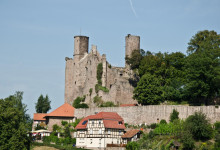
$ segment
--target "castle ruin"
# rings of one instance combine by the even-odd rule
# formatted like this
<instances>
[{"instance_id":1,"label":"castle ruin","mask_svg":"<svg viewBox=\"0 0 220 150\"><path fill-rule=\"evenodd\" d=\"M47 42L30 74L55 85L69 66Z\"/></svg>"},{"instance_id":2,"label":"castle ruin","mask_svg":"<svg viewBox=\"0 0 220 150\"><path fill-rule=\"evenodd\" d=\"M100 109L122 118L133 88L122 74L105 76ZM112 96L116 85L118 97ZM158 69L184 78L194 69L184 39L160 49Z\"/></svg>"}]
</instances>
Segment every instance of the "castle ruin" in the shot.
<instances>
[{"instance_id":1,"label":"castle ruin","mask_svg":"<svg viewBox=\"0 0 220 150\"><path fill-rule=\"evenodd\" d=\"M137 103L133 98L133 92L134 88L132 85L132 81L135 80L135 75L128 64L125 63L125 67L119 67L111 66L106 59L106 54L100 55L96 47L98 46L92 45L90 53L88 52L89 44L89 37L85 36L74 36L74 53L73 58L65 58L66 62L65 75L65 102L71 104L72 104L74 100L79 96L80 97L86 96L85 101L90 107L95 107L93 100L94 96L99 96L105 102L110 101L117 105L124 104L132 104ZM136 50L140 49L140 37L128 34L125 38L126 45L125 52L125 56L131 56L132 52ZM110 91L106 92L100 90L96 93L95 88L96 84L98 84L97 75L97 67L101 62L102 68L101 86L105 87Z\"/></svg>"}]
</instances>

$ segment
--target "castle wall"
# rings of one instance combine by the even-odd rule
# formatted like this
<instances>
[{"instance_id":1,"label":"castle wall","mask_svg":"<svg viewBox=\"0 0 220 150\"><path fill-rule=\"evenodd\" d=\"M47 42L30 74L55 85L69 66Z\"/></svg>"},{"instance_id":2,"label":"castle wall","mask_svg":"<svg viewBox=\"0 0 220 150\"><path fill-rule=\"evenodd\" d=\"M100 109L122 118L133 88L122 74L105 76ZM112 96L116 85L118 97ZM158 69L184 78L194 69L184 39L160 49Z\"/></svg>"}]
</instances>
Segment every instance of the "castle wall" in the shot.
<instances>
[{"instance_id":1,"label":"castle wall","mask_svg":"<svg viewBox=\"0 0 220 150\"><path fill-rule=\"evenodd\" d=\"M132 124L137 124L148 123L146 124L156 123L164 118L168 123L170 114L175 108L179 113L179 118L184 119L196 112L200 111L206 114L207 116L211 121L213 123L216 121L220 121L220 108L215 108L215 106L191 106L171 105L149 105L147 106L143 106L123 107L108 107L96 108L80 109L76 109L75 111L75 115L77 118L81 118L86 117L86 116L95 114L97 112L116 112L124 119L125 123Z\"/></svg>"},{"instance_id":2,"label":"castle wall","mask_svg":"<svg viewBox=\"0 0 220 150\"><path fill-rule=\"evenodd\" d=\"M74 61L72 59L66 58L66 62L65 75L65 102L70 103L71 103L72 99L73 101L74 95L74 77L73 79L74 75Z\"/></svg>"},{"instance_id":3,"label":"castle wall","mask_svg":"<svg viewBox=\"0 0 220 150\"><path fill-rule=\"evenodd\" d=\"M101 96L104 102L108 101L112 101L116 104L130 104L137 103L133 98L133 90L134 90L133 86L129 83L129 79L133 77L132 71L128 67L124 68L120 67L113 67L107 62L105 53L101 56L98 52L96 46L92 45L91 51L92 52L88 53L88 48L89 38L85 36L74 36L74 58L66 58L65 87L65 102L72 104L74 100L79 96L81 97L85 95L86 99L85 102L91 107L95 107L95 104L93 103L93 99L97 94L95 91L95 86L97 83L97 65L102 62L103 67L102 82L102 86L106 87L110 90L107 94L102 91L98 92L98 96ZM136 36L128 35L126 38L126 53L131 53L135 49L139 49L140 45L140 37ZM90 89L92 89L92 93L89 92Z\"/></svg>"}]
</instances>

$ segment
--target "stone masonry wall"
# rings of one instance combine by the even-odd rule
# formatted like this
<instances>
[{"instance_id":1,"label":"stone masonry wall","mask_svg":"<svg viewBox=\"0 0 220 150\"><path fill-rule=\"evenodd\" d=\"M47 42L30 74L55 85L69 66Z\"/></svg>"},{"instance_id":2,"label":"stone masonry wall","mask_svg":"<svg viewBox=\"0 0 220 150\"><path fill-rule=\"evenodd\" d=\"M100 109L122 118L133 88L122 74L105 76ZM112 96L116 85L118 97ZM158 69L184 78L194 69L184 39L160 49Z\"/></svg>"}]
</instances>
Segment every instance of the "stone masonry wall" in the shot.
<instances>
[{"instance_id":1,"label":"stone masonry wall","mask_svg":"<svg viewBox=\"0 0 220 150\"><path fill-rule=\"evenodd\" d=\"M184 119L196 112L200 111L206 114L209 119L210 119L212 123L216 121L220 121L220 108L215 108L215 106L190 106L170 105L150 105L148 106L143 106L123 107L110 107L96 108L80 109L76 109L75 111L75 115L77 118L81 118L86 117L86 116L95 114L97 112L116 112L124 119L125 123L131 124L135 124L148 123L146 124L156 123L162 119L165 119L168 123L170 114L174 108L175 109L179 112L179 118Z\"/></svg>"},{"instance_id":2,"label":"stone masonry wall","mask_svg":"<svg viewBox=\"0 0 220 150\"><path fill-rule=\"evenodd\" d=\"M51 131L53 131L53 125L56 124L59 126L62 126L61 122L64 121L66 121L70 123L75 122L75 118L60 117L50 117L47 125L48 126L48 130Z\"/></svg>"},{"instance_id":3,"label":"stone masonry wall","mask_svg":"<svg viewBox=\"0 0 220 150\"><path fill-rule=\"evenodd\" d=\"M104 102L109 101L113 102L116 104L132 104L137 103L133 98L133 90L134 90L133 86L130 82L130 79L133 79L134 75L132 71L127 67L114 67L109 64L106 59L106 55L104 54L101 56L98 51L96 46L92 45L91 51L88 54L88 48L89 38L85 36L74 36L74 57L70 58L66 57L65 82L65 102L72 105L73 101L78 97L86 96L85 102L91 107L95 107L95 104L93 102L93 98L97 95L101 97ZM133 50L140 48L140 37L136 36L128 35L126 38L126 55L130 56ZM105 93L100 90L97 94L95 91L95 86L97 83L97 66L99 63L103 63L102 86L109 88L109 92ZM92 89L92 93L89 93L90 89Z\"/></svg>"}]
</instances>

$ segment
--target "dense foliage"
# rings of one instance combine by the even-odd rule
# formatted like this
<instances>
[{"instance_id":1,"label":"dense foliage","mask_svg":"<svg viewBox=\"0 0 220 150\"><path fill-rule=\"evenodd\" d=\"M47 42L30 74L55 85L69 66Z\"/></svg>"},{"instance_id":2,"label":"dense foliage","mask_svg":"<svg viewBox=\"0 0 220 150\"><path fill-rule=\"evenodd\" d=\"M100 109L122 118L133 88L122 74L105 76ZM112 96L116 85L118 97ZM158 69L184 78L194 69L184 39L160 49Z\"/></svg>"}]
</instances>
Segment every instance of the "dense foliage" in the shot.
<instances>
[{"instance_id":1,"label":"dense foliage","mask_svg":"<svg viewBox=\"0 0 220 150\"><path fill-rule=\"evenodd\" d=\"M32 121L29 116L29 115L26 114L27 108L26 110L26 105L22 103L23 92L17 92L13 95L9 96L9 97L4 99L0 99L0 148L1 150L16 149L29 149L30 145L30 141L28 137L27 138L27 134L31 127L31 123Z\"/></svg>"},{"instance_id":2,"label":"dense foliage","mask_svg":"<svg viewBox=\"0 0 220 150\"><path fill-rule=\"evenodd\" d=\"M142 50L136 50L132 52L131 58L126 58L126 62L130 65L132 69L137 70L139 75L140 79L134 91L134 97L140 104L144 105L153 104L157 104L168 101L173 101L179 103L183 101L187 101L193 105L206 105L215 103L215 99L220 98L220 35L213 31L208 31L207 30L198 32L190 41L187 51L188 55L186 57L182 52L168 53L160 53L162 52L154 53L147 51L146 53Z\"/></svg>"},{"instance_id":3,"label":"dense foliage","mask_svg":"<svg viewBox=\"0 0 220 150\"><path fill-rule=\"evenodd\" d=\"M170 115L170 122L173 122L174 120L179 119L179 112L177 110L173 109L172 113Z\"/></svg>"},{"instance_id":4,"label":"dense foliage","mask_svg":"<svg viewBox=\"0 0 220 150\"><path fill-rule=\"evenodd\" d=\"M212 126L206 116L206 115L200 112L197 112L193 115L189 116L186 120L185 126L185 130L189 131L193 136L194 139L199 140L207 140L212 138L213 136L213 131Z\"/></svg>"},{"instance_id":5,"label":"dense foliage","mask_svg":"<svg viewBox=\"0 0 220 150\"><path fill-rule=\"evenodd\" d=\"M86 96L82 96L84 97L77 97L74 101L72 106L75 108L88 108L88 106L85 102L84 104Z\"/></svg>"},{"instance_id":6,"label":"dense foliage","mask_svg":"<svg viewBox=\"0 0 220 150\"><path fill-rule=\"evenodd\" d=\"M103 72L103 67L102 63L99 63L97 67L97 76L98 84L101 85L102 85L102 80L101 80Z\"/></svg>"},{"instance_id":7,"label":"dense foliage","mask_svg":"<svg viewBox=\"0 0 220 150\"><path fill-rule=\"evenodd\" d=\"M184 120L176 119L173 120L173 122L165 123L165 121L161 121L160 123L155 125L156 129L152 130L147 134L143 134L140 140L136 142L130 142L126 147L126 149L157 149L164 150L173 149L175 144L180 145L179 149L188 150L196 149L201 150L218 150L220 147L220 133L219 131L220 125L219 121L214 124L214 129L212 128L210 123L206 116L200 112L195 112L195 113Z\"/></svg>"},{"instance_id":8,"label":"dense foliage","mask_svg":"<svg viewBox=\"0 0 220 150\"><path fill-rule=\"evenodd\" d=\"M45 98L42 94L41 94L38 99L37 103L35 104L35 108L37 113L47 113L51 108L50 104L51 102L49 99L49 98L47 94Z\"/></svg>"}]
</instances>

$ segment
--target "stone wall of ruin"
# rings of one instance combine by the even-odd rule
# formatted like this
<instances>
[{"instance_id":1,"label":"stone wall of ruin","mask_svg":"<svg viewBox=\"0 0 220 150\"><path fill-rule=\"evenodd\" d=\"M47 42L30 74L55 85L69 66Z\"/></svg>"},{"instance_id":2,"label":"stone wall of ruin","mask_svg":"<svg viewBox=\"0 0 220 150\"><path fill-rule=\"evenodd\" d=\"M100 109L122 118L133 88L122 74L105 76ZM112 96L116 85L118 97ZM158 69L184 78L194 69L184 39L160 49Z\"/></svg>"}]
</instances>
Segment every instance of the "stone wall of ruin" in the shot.
<instances>
[{"instance_id":1,"label":"stone wall of ruin","mask_svg":"<svg viewBox=\"0 0 220 150\"><path fill-rule=\"evenodd\" d=\"M143 106L123 107L108 107L96 108L80 109L76 109L75 111L75 115L77 118L81 118L85 117L89 115L92 115L98 112L116 112L123 118L126 123L131 124L137 124L148 123L146 124L156 123L162 119L165 119L168 123L170 114L175 108L179 113L179 118L184 119L191 115L195 112L199 112L200 111L206 114L209 119L210 119L212 123L216 121L220 121L220 108L216 108L215 106L190 106L170 105L150 105L148 106Z\"/></svg>"}]
</instances>

